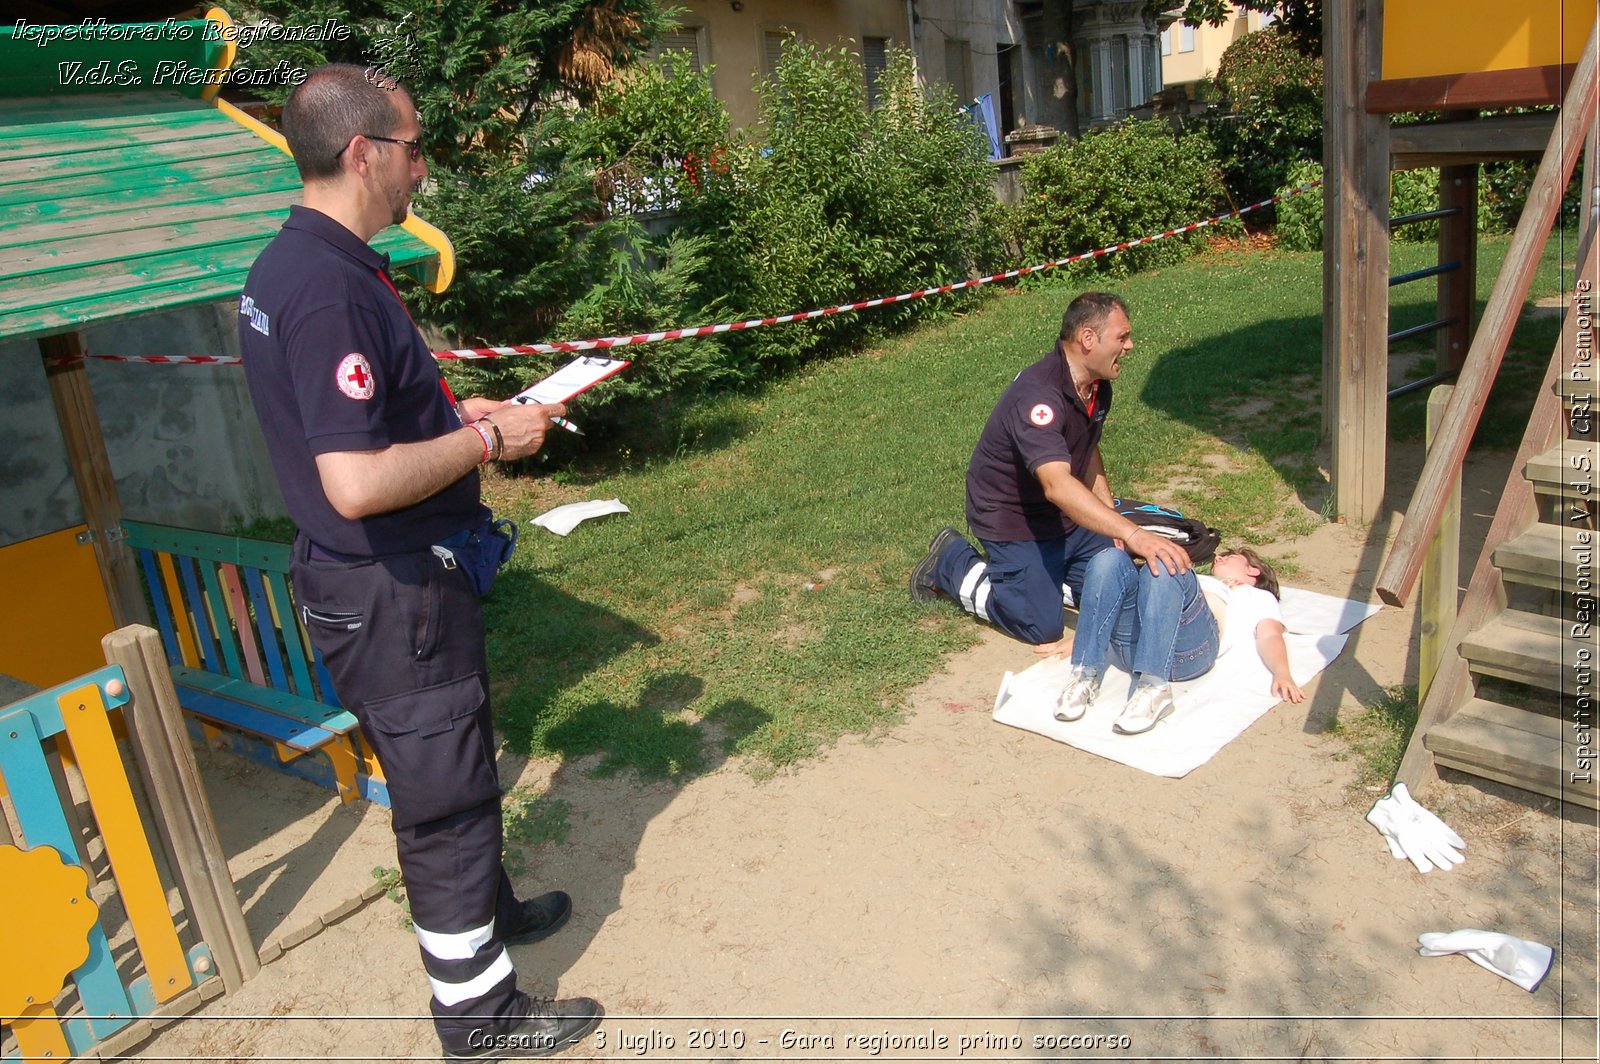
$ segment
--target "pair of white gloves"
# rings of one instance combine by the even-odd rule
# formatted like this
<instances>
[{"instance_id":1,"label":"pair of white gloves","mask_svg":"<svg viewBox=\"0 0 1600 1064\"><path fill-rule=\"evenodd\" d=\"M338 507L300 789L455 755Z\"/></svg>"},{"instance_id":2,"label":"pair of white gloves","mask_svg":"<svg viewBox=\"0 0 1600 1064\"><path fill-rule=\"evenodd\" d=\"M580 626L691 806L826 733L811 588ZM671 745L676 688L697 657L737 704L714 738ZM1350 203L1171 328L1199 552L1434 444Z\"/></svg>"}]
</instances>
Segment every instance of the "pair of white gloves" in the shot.
<instances>
[{"instance_id":1,"label":"pair of white gloves","mask_svg":"<svg viewBox=\"0 0 1600 1064\"><path fill-rule=\"evenodd\" d=\"M1378 800L1365 818L1381 832L1394 858L1410 860L1420 873L1426 873L1436 868L1447 871L1464 861L1465 842L1437 816L1414 801L1404 783L1397 783L1389 794ZM1553 964L1554 950L1549 946L1500 933L1474 929L1464 929L1451 932L1430 932L1419 935L1419 955L1430 957L1458 954L1532 992L1539 986Z\"/></svg>"},{"instance_id":2,"label":"pair of white gloves","mask_svg":"<svg viewBox=\"0 0 1600 1064\"><path fill-rule=\"evenodd\" d=\"M1419 872L1426 874L1436 867L1447 871L1463 861L1464 841L1440 819L1413 799L1404 783L1396 783L1391 793L1378 800L1366 816L1367 821L1380 831L1395 859L1409 859Z\"/></svg>"}]
</instances>

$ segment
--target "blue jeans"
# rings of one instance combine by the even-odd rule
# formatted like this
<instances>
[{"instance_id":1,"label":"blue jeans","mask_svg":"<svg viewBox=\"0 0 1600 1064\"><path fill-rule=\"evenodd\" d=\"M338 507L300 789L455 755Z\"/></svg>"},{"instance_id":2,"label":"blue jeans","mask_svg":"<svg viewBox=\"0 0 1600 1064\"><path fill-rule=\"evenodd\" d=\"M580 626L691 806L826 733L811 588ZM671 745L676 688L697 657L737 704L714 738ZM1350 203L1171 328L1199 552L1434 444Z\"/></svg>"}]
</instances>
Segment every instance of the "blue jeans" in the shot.
<instances>
[{"instance_id":1,"label":"blue jeans","mask_svg":"<svg viewBox=\"0 0 1600 1064\"><path fill-rule=\"evenodd\" d=\"M1192 570L1175 576L1164 572L1157 576L1150 566L1136 567L1129 554L1111 547L1096 554L1088 563L1071 659L1072 663L1103 672L1109 659L1131 674L1175 681L1194 679L1214 666L1219 647L1219 629Z\"/></svg>"}]
</instances>

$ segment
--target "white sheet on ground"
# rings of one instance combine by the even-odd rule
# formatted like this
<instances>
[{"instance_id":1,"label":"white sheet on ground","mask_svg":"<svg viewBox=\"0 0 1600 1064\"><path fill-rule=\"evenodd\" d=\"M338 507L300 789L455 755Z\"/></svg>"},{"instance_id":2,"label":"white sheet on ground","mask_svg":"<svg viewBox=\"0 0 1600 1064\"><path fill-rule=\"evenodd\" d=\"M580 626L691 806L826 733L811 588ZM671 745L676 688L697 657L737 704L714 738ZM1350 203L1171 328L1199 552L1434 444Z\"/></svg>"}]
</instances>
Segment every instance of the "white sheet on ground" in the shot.
<instances>
[{"instance_id":1,"label":"white sheet on ground","mask_svg":"<svg viewBox=\"0 0 1600 1064\"><path fill-rule=\"evenodd\" d=\"M1126 736L1111 730L1131 688L1131 676L1113 667L1108 670L1099 697L1082 719L1069 723L1055 721L1052 714L1071 665L1066 657L1042 660L1023 672L1004 679L993 716L1000 723L1027 730L1153 774L1179 778L1201 765L1279 702L1270 692L1271 675L1259 658L1243 646L1223 658L1210 672L1196 680L1174 684L1175 711L1148 733ZM1291 674L1302 687L1341 653L1351 628L1379 611L1380 606L1287 587L1281 597Z\"/></svg>"}]
</instances>

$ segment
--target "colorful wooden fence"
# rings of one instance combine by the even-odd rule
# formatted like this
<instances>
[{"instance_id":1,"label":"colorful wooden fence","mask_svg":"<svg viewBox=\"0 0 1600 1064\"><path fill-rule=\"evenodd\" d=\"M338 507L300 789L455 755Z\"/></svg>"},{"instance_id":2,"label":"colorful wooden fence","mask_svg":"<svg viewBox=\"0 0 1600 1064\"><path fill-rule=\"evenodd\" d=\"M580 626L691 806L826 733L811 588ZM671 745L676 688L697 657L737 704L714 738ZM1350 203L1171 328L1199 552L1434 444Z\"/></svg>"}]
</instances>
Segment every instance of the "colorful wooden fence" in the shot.
<instances>
[{"instance_id":1,"label":"colorful wooden fence","mask_svg":"<svg viewBox=\"0 0 1600 1064\"><path fill-rule=\"evenodd\" d=\"M108 666L0 709L0 772L14 818L15 838L0 846L0 1019L12 1032L5 1059L64 1059L83 1054L134 1022L194 990L193 1002L223 993L211 950L204 942L183 944L158 870L153 839L141 817L108 714L130 703L127 678L119 666ZM94 851L91 830L78 825L69 790L62 787L50 754L58 752L77 767L111 881L101 882L82 854ZM116 898L136 946L117 963L110 942L123 926L108 926L107 903Z\"/></svg>"},{"instance_id":2,"label":"colorful wooden fence","mask_svg":"<svg viewBox=\"0 0 1600 1064\"><path fill-rule=\"evenodd\" d=\"M346 803L362 796L387 806L387 792L381 770L362 742L356 717L340 706L327 673L306 634L288 583L290 548L283 544L126 520L123 524L127 543L136 550L182 707L205 724L208 738L227 742L235 751L336 788ZM327 755L327 763L301 756L314 751Z\"/></svg>"}]
</instances>

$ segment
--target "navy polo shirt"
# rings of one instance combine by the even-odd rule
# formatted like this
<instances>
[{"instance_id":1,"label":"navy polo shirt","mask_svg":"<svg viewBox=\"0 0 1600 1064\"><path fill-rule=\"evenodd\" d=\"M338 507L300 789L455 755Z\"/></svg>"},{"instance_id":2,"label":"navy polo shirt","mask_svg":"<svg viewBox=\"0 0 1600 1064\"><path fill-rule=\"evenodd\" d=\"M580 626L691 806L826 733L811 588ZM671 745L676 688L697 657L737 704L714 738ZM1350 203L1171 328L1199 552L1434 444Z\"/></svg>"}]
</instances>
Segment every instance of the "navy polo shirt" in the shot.
<instances>
[{"instance_id":1,"label":"navy polo shirt","mask_svg":"<svg viewBox=\"0 0 1600 1064\"><path fill-rule=\"evenodd\" d=\"M1057 350L1022 371L1001 396L982 431L969 464L966 483L966 505L969 527L978 538L1000 542L1045 540L1069 534L1077 526L1046 496L1035 471L1048 461L1070 462L1073 475L1087 485L1088 459L1099 442L1111 400L1111 382L1099 380L1092 415L1079 398L1064 357Z\"/></svg>"},{"instance_id":2,"label":"navy polo shirt","mask_svg":"<svg viewBox=\"0 0 1600 1064\"><path fill-rule=\"evenodd\" d=\"M351 521L339 515L325 496L314 458L321 453L372 450L436 438L462 427L430 351L387 276L388 256L378 253L341 224L315 210L295 204L282 228L253 264L240 299L239 335L248 385L290 515L303 534L330 551L365 557L421 550L479 522L483 513L476 469L429 499L398 510Z\"/></svg>"}]
</instances>

